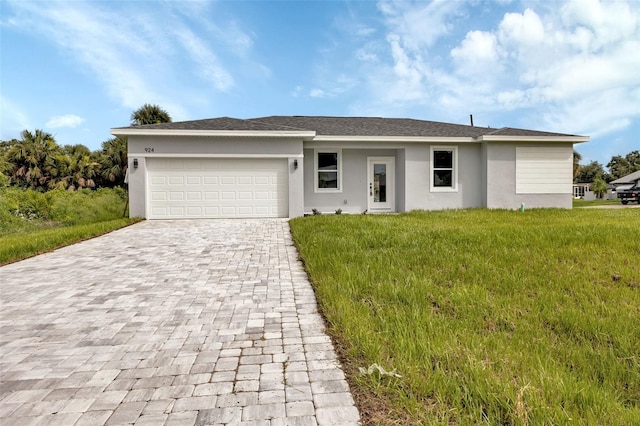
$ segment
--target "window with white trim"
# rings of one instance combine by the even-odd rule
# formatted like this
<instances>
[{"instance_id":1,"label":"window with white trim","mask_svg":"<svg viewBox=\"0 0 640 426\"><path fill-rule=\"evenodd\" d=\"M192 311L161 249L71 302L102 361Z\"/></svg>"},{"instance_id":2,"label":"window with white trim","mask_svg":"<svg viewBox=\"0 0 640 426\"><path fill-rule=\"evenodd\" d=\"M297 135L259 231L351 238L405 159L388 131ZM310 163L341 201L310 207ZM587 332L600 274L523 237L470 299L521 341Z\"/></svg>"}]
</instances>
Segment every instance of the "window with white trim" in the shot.
<instances>
[{"instance_id":1,"label":"window with white trim","mask_svg":"<svg viewBox=\"0 0 640 426\"><path fill-rule=\"evenodd\" d=\"M457 192L457 177L458 173L457 160L457 147L444 147L432 146L430 160L430 188L431 192Z\"/></svg>"},{"instance_id":2,"label":"window with white trim","mask_svg":"<svg viewBox=\"0 0 640 426\"><path fill-rule=\"evenodd\" d=\"M314 169L315 192L341 192L341 149L336 149L334 150L315 150Z\"/></svg>"}]
</instances>

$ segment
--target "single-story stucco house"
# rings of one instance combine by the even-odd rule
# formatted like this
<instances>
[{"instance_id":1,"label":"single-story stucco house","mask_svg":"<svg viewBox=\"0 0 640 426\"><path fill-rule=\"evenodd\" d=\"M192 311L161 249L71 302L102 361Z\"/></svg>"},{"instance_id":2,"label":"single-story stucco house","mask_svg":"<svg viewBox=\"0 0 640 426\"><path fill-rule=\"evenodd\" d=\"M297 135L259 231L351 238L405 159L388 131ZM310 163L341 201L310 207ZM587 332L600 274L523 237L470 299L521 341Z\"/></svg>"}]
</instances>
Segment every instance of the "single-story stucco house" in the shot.
<instances>
[{"instance_id":1,"label":"single-story stucco house","mask_svg":"<svg viewBox=\"0 0 640 426\"><path fill-rule=\"evenodd\" d=\"M640 170L638 170L622 177L618 179L612 181L609 183L615 187L617 187L621 185L629 185L638 184L639 181L640 183Z\"/></svg>"},{"instance_id":2,"label":"single-story stucco house","mask_svg":"<svg viewBox=\"0 0 640 426\"><path fill-rule=\"evenodd\" d=\"M271 116L252 119L221 118L116 128L111 129L111 134L128 137L130 215L151 219L246 217L296 217L314 211L332 213L339 209L346 213L475 208L479 207L515 209L521 206L572 208L573 144L587 141L589 137L510 128L488 128L411 119L366 117Z\"/></svg>"}]
</instances>

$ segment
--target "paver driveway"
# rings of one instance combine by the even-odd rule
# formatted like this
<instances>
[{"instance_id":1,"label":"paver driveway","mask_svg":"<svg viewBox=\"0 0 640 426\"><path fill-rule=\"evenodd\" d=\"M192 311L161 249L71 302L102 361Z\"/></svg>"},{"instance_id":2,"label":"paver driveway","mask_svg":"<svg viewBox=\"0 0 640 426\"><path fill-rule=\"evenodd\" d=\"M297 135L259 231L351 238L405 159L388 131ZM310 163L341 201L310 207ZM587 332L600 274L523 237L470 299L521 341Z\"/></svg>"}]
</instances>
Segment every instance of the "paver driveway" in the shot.
<instances>
[{"instance_id":1,"label":"paver driveway","mask_svg":"<svg viewBox=\"0 0 640 426\"><path fill-rule=\"evenodd\" d=\"M115 424L157 425L228 424L277 425L356 424L360 418L316 307L315 297L291 240L287 220L254 220L146 221L104 236L0 268L1 291L0 338L0 424L86 425Z\"/></svg>"}]
</instances>

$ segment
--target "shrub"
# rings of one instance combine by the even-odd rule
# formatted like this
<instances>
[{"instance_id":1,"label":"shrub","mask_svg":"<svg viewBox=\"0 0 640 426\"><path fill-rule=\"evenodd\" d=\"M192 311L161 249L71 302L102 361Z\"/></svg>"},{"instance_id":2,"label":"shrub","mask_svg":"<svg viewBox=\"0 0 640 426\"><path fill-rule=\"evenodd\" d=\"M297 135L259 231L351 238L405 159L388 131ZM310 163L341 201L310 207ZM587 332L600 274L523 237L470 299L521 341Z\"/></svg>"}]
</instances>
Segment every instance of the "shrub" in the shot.
<instances>
[{"instance_id":1,"label":"shrub","mask_svg":"<svg viewBox=\"0 0 640 426\"><path fill-rule=\"evenodd\" d=\"M19 232L43 225L72 225L85 224L106 221L121 218L125 209L126 191L118 187L112 189L104 188L93 190L86 189L75 191L54 190L43 193L32 189L25 189L14 187L0 188L0 233L10 233Z\"/></svg>"}]
</instances>

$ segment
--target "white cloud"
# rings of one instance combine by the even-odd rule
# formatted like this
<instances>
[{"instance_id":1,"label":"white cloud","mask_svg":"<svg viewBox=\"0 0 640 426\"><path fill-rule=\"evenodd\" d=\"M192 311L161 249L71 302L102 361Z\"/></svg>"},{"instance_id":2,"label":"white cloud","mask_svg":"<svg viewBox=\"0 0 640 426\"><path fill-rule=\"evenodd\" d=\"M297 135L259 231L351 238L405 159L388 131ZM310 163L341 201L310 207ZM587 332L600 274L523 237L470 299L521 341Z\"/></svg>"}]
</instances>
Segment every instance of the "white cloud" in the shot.
<instances>
[{"instance_id":1,"label":"white cloud","mask_svg":"<svg viewBox=\"0 0 640 426\"><path fill-rule=\"evenodd\" d=\"M494 61L498 58L498 54L496 37L492 34L488 32L480 31L475 30L468 33L459 47L452 49L451 54L454 58L459 58L460 60L477 62L478 61Z\"/></svg>"},{"instance_id":2,"label":"white cloud","mask_svg":"<svg viewBox=\"0 0 640 426\"><path fill-rule=\"evenodd\" d=\"M16 104L5 96L0 96L0 116L2 119L0 129L0 140L9 140L14 138L18 138L19 134L24 130L31 129L31 123L26 113Z\"/></svg>"},{"instance_id":3,"label":"white cloud","mask_svg":"<svg viewBox=\"0 0 640 426\"><path fill-rule=\"evenodd\" d=\"M213 84L216 89L223 91L230 89L234 84L233 76L220 65L215 55L206 45L202 40L191 31L185 28L183 28L175 32L179 40L195 62L199 64L199 68L201 76Z\"/></svg>"},{"instance_id":4,"label":"white cloud","mask_svg":"<svg viewBox=\"0 0 640 426\"><path fill-rule=\"evenodd\" d=\"M331 81L326 83L326 87L322 88L314 88L309 91L309 96L315 98L331 98L345 93L354 88L357 84L357 80L351 77L344 75L338 75L335 79Z\"/></svg>"},{"instance_id":5,"label":"white cloud","mask_svg":"<svg viewBox=\"0 0 640 426\"><path fill-rule=\"evenodd\" d=\"M473 30L467 33L460 45L452 49L450 53L457 71L462 74L473 75L481 75L485 78L492 75L497 75L501 69L499 61L501 54L501 49L494 34L489 32Z\"/></svg>"},{"instance_id":6,"label":"white cloud","mask_svg":"<svg viewBox=\"0 0 640 426\"><path fill-rule=\"evenodd\" d=\"M417 1L396 2L382 1L378 4L378 8L386 18L392 31L400 36L404 45L411 50L417 50L429 48L439 39L450 32L453 27L452 18L461 13L461 2L446 0L433 0L429 2Z\"/></svg>"},{"instance_id":7,"label":"white cloud","mask_svg":"<svg viewBox=\"0 0 640 426\"><path fill-rule=\"evenodd\" d=\"M74 128L78 126L83 123L85 119L79 116L72 114L68 114L60 116L55 116L48 120L45 127L52 128L58 128L65 127Z\"/></svg>"},{"instance_id":8,"label":"white cloud","mask_svg":"<svg viewBox=\"0 0 640 426\"><path fill-rule=\"evenodd\" d=\"M235 80L230 68L221 58L238 64L253 72L245 72L249 79L269 78L271 72L266 66L254 62L247 57L253 46L254 36L233 19L219 19L220 25L210 19L212 3L206 1L170 2L161 7L149 8L138 2L125 2L111 3L74 1L30 2L9 0L7 8L12 15L7 20L13 22L12 31L24 31L47 40L65 56L76 64L78 68L101 84L107 94L125 108L132 110L147 102L160 104L175 117L190 118L183 104L209 105L213 97L200 87L207 84L215 91L228 91L235 87ZM194 66L181 66L184 54L193 61Z\"/></svg>"},{"instance_id":9,"label":"white cloud","mask_svg":"<svg viewBox=\"0 0 640 426\"><path fill-rule=\"evenodd\" d=\"M355 56L358 60L368 62L374 62L378 61L378 56L376 53L372 53L372 52L365 48L361 48L363 49L358 49L355 54Z\"/></svg>"},{"instance_id":10,"label":"white cloud","mask_svg":"<svg viewBox=\"0 0 640 426\"><path fill-rule=\"evenodd\" d=\"M564 129L566 131L597 137L626 128L631 124L631 120L640 118L640 112L637 107L640 103L640 86L629 93L624 89L611 89L592 93L586 96L564 103L560 104L555 107L547 109L542 116L543 121L546 127L552 130Z\"/></svg>"},{"instance_id":11,"label":"white cloud","mask_svg":"<svg viewBox=\"0 0 640 426\"><path fill-rule=\"evenodd\" d=\"M622 1L601 2L600 0L569 0L562 7L560 11L562 24L566 28L576 27L590 29L594 34L592 49L597 50L609 43L628 39L637 36L640 14L637 9L638 3L634 0L635 6L631 6L632 2Z\"/></svg>"},{"instance_id":12,"label":"white cloud","mask_svg":"<svg viewBox=\"0 0 640 426\"><path fill-rule=\"evenodd\" d=\"M361 37L367 37L372 35L376 33L376 29L370 26L358 25L355 29L354 31L356 36Z\"/></svg>"},{"instance_id":13,"label":"white cloud","mask_svg":"<svg viewBox=\"0 0 640 426\"><path fill-rule=\"evenodd\" d=\"M311 89L309 93L309 96L316 98L324 98L328 96L328 95L324 90L316 88L312 89Z\"/></svg>"},{"instance_id":14,"label":"white cloud","mask_svg":"<svg viewBox=\"0 0 640 426\"><path fill-rule=\"evenodd\" d=\"M500 42L505 45L513 45L519 48L542 43L545 37L545 31L543 23L537 13L530 9L526 9L523 14L517 13L506 13L499 27L498 32Z\"/></svg>"},{"instance_id":15,"label":"white cloud","mask_svg":"<svg viewBox=\"0 0 640 426\"><path fill-rule=\"evenodd\" d=\"M639 4L622 0L610 3L577 0L564 2L539 3L519 11L520 3L509 4L501 20L491 27L477 28L472 20L462 39L452 38L451 26L464 11L465 3L451 2L452 6L436 1L425 3L397 3L381 2L379 8L387 24L387 51L378 50L376 64L361 61L359 73L365 77L372 96L354 103L356 109L387 112L417 111L435 119L451 120L450 116L463 117L472 112L478 115L501 117L508 111L523 112L519 121L508 125L595 135L602 135L625 128L640 117L640 102L637 93L640 88L640 20ZM438 45L452 43L447 59L438 52ZM418 17L424 18L422 27L413 24ZM426 18L425 11L440 11Z\"/></svg>"},{"instance_id":16,"label":"white cloud","mask_svg":"<svg viewBox=\"0 0 640 426\"><path fill-rule=\"evenodd\" d=\"M297 85L290 93L292 97L299 97L302 92L303 92L304 88L303 86L299 85Z\"/></svg>"},{"instance_id":17,"label":"white cloud","mask_svg":"<svg viewBox=\"0 0 640 426\"><path fill-rule=\"evenodd\" d=\"M102 9L94 4L61 2L41 3L17 2L12 4L18 11L16 21L24 30L42 34L72 57L88 68L105 84L107 92L128 108L137 108L142 100L157 98L148 76L150 69L159 68L153 46L163 46L163 43L154 43L154 34L129 27L130 21Z\"/></svg>"}]
</instances>

